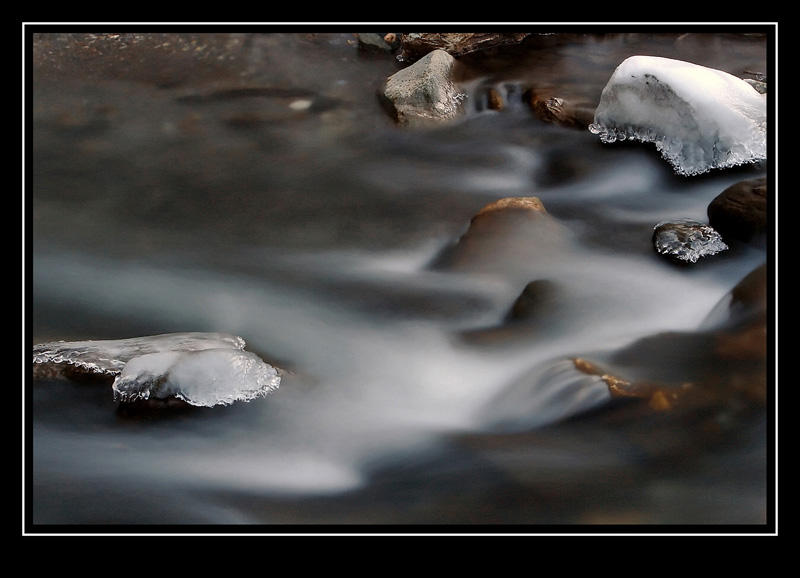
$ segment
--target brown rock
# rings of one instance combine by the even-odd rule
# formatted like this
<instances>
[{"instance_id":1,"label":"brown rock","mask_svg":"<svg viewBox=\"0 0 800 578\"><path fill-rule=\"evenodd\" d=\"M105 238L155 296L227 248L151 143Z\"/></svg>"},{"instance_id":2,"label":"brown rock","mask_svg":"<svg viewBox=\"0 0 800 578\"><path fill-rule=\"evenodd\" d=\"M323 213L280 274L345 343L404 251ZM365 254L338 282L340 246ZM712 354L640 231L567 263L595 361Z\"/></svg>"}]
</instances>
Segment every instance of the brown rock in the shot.
<instances>
[{"instance_id":1,"label":"brown rock","mask_svg":"<svg viewBox=\"0 0 800 578\"><path fill-rule=\"evenodd\" d=\"M415 60L434 50L443 50L454 56L458 56L481 50L512 44L517 44L526 38L531 33L405 33L401 38L403 58L407 60Z\"/></svg>"},{"instance_id":2,"label":"brown rock","mask_svg":"<svg viewBox=\"0 0 800 578\"><path fill-rule=\"evenodd\" d=\"M528 343L531 338L552 338L558 331L553 324L553 318L562 310L558 297L558 284L548 279L538 279L528 283L499 324L467 330L460 333L460 338L466 343L483 347L505 347L510 344L524 340Z\"/></svg>"},{"instance_id":3,"label":"brown rock","mask_svg":"<svg viewBox=\"0 0 800 578\"><path fill-rule=\"evenodd\" d=\"M547 212L538 197L511 197L498 200L485 206L473 216L468 229L437 263L446 268L485 272L511 271L517 269L528 269L523 274L529 277L530 266L540 261L551 258L553 251L562 247L563 239L561 227Z\"/></svg>"},{"instance_id":4,"label":"brown rock","mask_svg":"<svg viewBox=\"0 0 800 578\"><path fill-rule=\"evenodd\" d=\"M495 216L503 212L509 213L513 211L521 214L526 213L530 215L537 213L546 214L546 209L538 197L510 197L495 201L483 207L473 218L472 222L475 223Z\"/></svg>"},{"instance_id":5,"label":"brown rock","mask_svg":"<svg viewBox=\"0 0 800 578\"><path fill-rule=\"evenodd\" d=\"M766 264L757 268L736 285L731 292L731 298L729 306L729 316L725 319L716 335L715 354L722 359L728 359L735 363L765 360L768 352L767 343L767 321L769 286L767 274L768 269Z\"/></svg>"},{"instance_id":6,"label":"brown rock","mask_svg":"<svg viewBox=\"0 0 800 578\"><path fill-rule=\"evenodd\" d=\"M767 188L766 177L739 182L727 188L710 203L707 210L710 225L726 238L731 238L746 242L760 241L767 231Z\"/></svg>"},{"instance_id":7,"label":"brown rock","mask_svg":"<svg viewBox=\"0 0 800 578\"><path fill-rule=\"evenodd\" d=\"M531 108L536 116L544 121L558 124L563 126L586 129L594 120L595 107L593 105L555 96L547 92L534 92L529 95Z\"/></svg>"},{"instance_id":8,"label":"brown rock","mask_svg":"<svg viewBox=\"0 0 800 578\"><path fill-rule=\"evenodd\" d=\"M512 322L534 320L539 316L551 305L557 289L556 285L551 281L544 279L532 281L526 285L519 297L517 298L508 314L506 320Z\"/></svg>"},{"instance_id":9,"label":"brown rock","mask_svg":"<svg viewBox=\"0 0 800 578\"><path fill-rule=\"evenodd\" d=\"M766 265L751 272L731 291L728 317L718 325L706 331L663 333L644 338L617 352L603 363L583 358L573 359L575 367L586 374L599 376L607 385L612 396L645 398L652 409L665 410L680 407L745 407L749 405L760 406L766 402L767 392L767 284Z\"/></svg>"},{"instance_id":10,"label":"brown rock","mask_svg":"<svg viewBox=\"0 0 800 578\"><path fill-rule=\"evenodd\" d=\"M490 110L494 110L501 111L505 109L505 104L502 97L498 91L494 88L490 88L487 92L487 105Z\"/></svg>"}]
</instances>

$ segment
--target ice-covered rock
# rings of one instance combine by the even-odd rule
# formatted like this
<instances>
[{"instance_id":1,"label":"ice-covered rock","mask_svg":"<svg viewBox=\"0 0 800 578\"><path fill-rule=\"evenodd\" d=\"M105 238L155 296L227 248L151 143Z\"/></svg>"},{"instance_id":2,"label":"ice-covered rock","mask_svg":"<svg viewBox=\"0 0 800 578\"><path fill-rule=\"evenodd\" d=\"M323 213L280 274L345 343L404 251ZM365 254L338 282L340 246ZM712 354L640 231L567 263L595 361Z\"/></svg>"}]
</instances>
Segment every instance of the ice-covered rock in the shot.
<instances>
[{"instance_id":1,"label":"ice-covered rock","mask_svg":"<svg viewBox=\"0 0 800 578\"><path fill-rule=\"evenodd\" d=\"M178 398L192 405L203 406L227 405L237 401L248 401L268 394L279 386L280 376L277 369L264 362L256 355L245 350L245 341L241 337L219 333L177 333L116 340L96 340L69 342L54 342L35 345L33 349L33 364L38 365L64 365L87 374L100 374L114 377L113 387L114 399L125 402L152 399Z\"/></svg>"},{"instance_id":2,"label":"ice-covered rock","mask_svg":"<svg viewBox=\"0 0 800 578\"><path fill-rule=\"evenodd\" d=\"M280 378L275 368L265 363L253 353L234 349L207 349L198 351L170 351L139 356L129 361L113 383L114 400L129 402L154 398L161 399L175 397L195 406L229 405L237 401L249 401L266 395L279 386Z\"/></svg>"},{"instance_id":3,"label":"ice-covered rock","mask_svg":"<svg viewBox=\"0 0 800 578\"><path fill-rule=\"evenodd\" d=\"M657 224L654 228L653 241L657 252L677 262L688 263L696 263L700 258L713 255L728 249L721 236L716 230L709 226L690 219L679 219L672 221L664 221Z\"/></svg>"},{"instance_id":4,"label":"ice-covered rock","mask_svg":"<svg viewBox=\"0 0 800 578\"><path fill-rule=\"evenodd\" d=\"M744 80L722 71L678 60L649 56L631 56L618 66L604 88L590 130L607 143L629 139L654 143L664 158L672 164L678 174L695 175L714 169L750 163L765 159L767 154L766 134L767 130L766 97Z\"/></svg>"}]
</instances>

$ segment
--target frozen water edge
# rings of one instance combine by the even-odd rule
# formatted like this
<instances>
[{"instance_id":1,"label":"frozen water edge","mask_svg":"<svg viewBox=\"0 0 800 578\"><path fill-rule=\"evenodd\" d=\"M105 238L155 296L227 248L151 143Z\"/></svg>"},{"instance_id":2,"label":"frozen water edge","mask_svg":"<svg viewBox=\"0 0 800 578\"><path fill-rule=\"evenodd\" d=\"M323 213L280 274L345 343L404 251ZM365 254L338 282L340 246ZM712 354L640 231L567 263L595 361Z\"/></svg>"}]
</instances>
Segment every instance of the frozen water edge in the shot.
<instances>
[{"instance_id":1,"label":"frozen water edge","mask_svg":"<svg viewBox=\"0 0 800 578\"><path fill-rule=\"evenodd\" d=\"M228 405L238 401L249 401L264 396L277 388L281 379L277 369L266 363L253 353L244 350L245 342L241 337L218 333L177 333L117 340L66 342L54 342L34 345L33 364L69 364L88 373L116 376L112 387L115 400L126 402L174 397L196 406Z\"/></svg>"},{"instance_id":2,"label":"frozen water edge","mask_svg":"<svg viewBox=\"0 0 800 578\"><path fill-rule=\"evenodd\" d=\"M610 143L629 139L654 143L657 149L680 175L697 175L716 168L726 168L766 160L766 97L744 80L722 71L668 58L644 56L633 56L621 63L613 73L602 93L590 131L600 136L601 142Z\"/></svg>"}]
</instances>

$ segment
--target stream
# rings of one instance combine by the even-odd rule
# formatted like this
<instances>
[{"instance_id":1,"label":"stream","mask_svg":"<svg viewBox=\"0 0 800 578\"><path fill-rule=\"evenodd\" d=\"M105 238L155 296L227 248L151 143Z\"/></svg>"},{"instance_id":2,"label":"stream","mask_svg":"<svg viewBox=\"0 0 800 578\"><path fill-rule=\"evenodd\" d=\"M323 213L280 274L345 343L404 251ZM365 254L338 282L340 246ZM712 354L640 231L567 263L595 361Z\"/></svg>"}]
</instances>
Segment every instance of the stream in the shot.
<instances>
[{"instance_id":1,"label":"stream","mask_svg":"<svg viewBox=\"0 0 800 578\"><path fill-rule=\"evenodd\" d=\"M767 35L712 31L536 34L522 45L465 57L468 116L428 131L396 127L376 96L386 78L405 65L392 55L360 51L350 31L233 30L107 34L44 29L31 35L31 59L26 301L29 323L25 343L111 339L192 331L229 333L243 337L249 350L286 372L277 391L253 402L140 416L124 413L106 386L46 379L26 386L29 522L53 532L99 528L267 531L535 532L552 527L762 527L769 518L770 408L747 412L721 434L710 434L704 417L671 416L612 399L602 380L576 372L569 359L614 351L659 332L695 332L736 283L767 260L768 247L742 245L690 267L675 267L654 252L651 237L655 223L680 217L705 222L708 203L731 184L769 174L765 165L752 165L691 177L677 176L652 147L639 143L602 144L591 132L537 119L521 96L533 85L595 103L614 68L629 55L648 54L684 59L742 76L744 70L769 71ZM437 258L465 232L473 215L495 199L536 196L559 225L559 234L521 254L499 255L486 272L437 268ZM503 320L527 283L538 280L554 284L544 312L530 330L510 331ZM489 85L505 96L505 110L489 110L482 100Z\"/></svg>"}]
</instances>

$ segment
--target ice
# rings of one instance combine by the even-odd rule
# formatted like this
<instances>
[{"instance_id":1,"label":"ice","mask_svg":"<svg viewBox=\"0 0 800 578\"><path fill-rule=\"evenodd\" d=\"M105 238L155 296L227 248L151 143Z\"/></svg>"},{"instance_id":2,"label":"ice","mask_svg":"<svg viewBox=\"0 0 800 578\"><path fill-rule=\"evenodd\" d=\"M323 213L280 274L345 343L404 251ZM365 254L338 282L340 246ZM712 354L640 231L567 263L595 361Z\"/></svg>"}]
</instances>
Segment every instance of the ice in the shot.
<instances>
[{"instance_id":1,"label":"ice","mask_svg":"<svg viewBox=\"0 0 800 578\"><path fill-rule=\"evenodd\" d=\"M257 355L244 350L245 342L241 337L220 333L179 333L115 340L64 342L54 342L34 345L33 364L68 364L88 373L104 374L116 377L112 386L115 399L124 402L175 397L197 406L228 405L236 401L249 401L268 394L279 386L280 376L277 369L262 361Z\"/></svg>"},{"instance_id":2,"label":"ice","mask_svg":"<svg viewBox=\"0 0 800 578\"><path fill-rule=\"evenodd\" d=\"M590 130L606 143L629 139L654 143L657 149L679 174L695 175L714 169L756 162L766 158L766 97L744 80L722 71L668 58L647 56L633 56L620 63L603 90Z\"/></svg>"},{"instance_id":3,"label":"ice","mask_svg":"<svg viewBox=\"0 0 800 578\"><path fill-rule=\"evenodd\" d=\"M654 244L658 253L669 257L677 261L693 263L697 262L700 258L716 254L729 248L718 232L709 226L690 219L679 219L677 220L660 222L654 228Z\"/></svg>"},{"instance_id":4,"label":"ice","mask_svg":"<svg viewBox=\"0 0 800 578\"><path fill-rule=\"evenodd\" d=\"M127 402L153 398L161 399L176 397L196 406L229 405L237 401L249 401L265 395L277 388L280 380L277 370L264 362L253 353L231 349L207 349L202 351L153 353L134 358L128 362L113 384L114 396L116 400Z\"/></svg>"}]
</instances>

